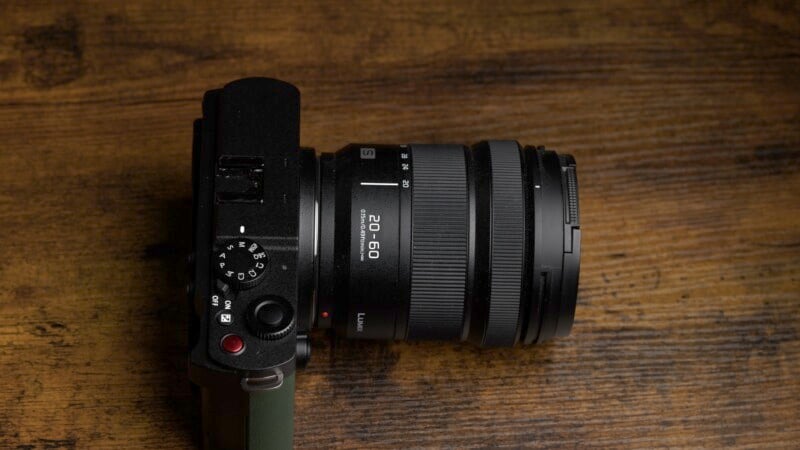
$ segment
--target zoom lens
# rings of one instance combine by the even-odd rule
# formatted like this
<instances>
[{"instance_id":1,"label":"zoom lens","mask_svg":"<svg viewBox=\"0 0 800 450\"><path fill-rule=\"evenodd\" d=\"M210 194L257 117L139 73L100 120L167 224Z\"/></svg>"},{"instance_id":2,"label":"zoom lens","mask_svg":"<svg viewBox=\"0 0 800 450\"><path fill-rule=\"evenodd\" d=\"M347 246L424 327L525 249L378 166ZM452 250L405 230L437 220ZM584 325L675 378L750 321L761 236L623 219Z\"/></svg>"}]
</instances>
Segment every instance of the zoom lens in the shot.
<instances>
[{"instance_id":1,"label":"zoom lens","mask_svg":"<svg viewBox=\"0 0 800 450\"><path fill-rule=\"evenodd\" d=\"M335 329L347 337L377 339L461 339L485 346L511 346L520 342L528 344L568 334L573 321L578 285L580 238L576 169L573 157L538 148L524 147L513 141L487 141L468 147L457 145L350 145L334 154L322 154L317 165L317 264L316 307L310 309L316 327Z\"/></svg>"}]
</instances>

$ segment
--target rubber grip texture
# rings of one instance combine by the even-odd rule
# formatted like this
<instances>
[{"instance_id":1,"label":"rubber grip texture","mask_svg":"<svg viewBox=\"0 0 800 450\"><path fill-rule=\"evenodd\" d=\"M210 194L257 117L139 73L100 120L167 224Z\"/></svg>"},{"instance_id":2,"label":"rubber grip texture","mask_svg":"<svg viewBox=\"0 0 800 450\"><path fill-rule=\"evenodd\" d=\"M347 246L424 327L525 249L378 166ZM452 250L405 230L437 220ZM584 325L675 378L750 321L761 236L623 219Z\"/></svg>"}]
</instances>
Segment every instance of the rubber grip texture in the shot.
<instances>
[{"instance_id":1,"label":"rubber grip texture","mask_svg":"<svg viewBox=\"0 0 800 450\"><path fill-rule=\"evenodd\" d=\"M408 328L408 339L454 339L460 336L463 323L467 269L469 221L467 174L465 147L458 145L411 145L413 159L411 283Z\"/></svg>"}]
</instances>

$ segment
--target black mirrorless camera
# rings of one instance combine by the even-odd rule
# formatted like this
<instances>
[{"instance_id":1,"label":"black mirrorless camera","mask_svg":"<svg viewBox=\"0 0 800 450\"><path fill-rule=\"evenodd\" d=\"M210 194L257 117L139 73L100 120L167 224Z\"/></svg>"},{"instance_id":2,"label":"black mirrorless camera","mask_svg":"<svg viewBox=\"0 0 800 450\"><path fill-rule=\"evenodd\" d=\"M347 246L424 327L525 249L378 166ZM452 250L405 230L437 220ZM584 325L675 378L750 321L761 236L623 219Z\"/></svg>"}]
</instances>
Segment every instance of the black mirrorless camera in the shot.
<instances>
[{"instance_id":1,"label":"black mirrorless camera","mask_svg":"<svg viewBox=\"0 0 800 450\"><path fill-rule=\"evenodd\" d=\"M483 141L472 146L427 144L351 144L336 152L316 155L314 149L299 147L300 94L292 84L273 79L251 77L205 93L202 119L195 121L193 155L193 238L189 372L202 401L203 444L208 448L243 449L283 449L292 447L295 370L308 362L311 353L309 335L311 328L332 328L347 338L467 340L483 347L538 343L569 333L575 312L579 270L580 238L576 168L573 157L509 141Z\"/></svg>"}]
</instances>

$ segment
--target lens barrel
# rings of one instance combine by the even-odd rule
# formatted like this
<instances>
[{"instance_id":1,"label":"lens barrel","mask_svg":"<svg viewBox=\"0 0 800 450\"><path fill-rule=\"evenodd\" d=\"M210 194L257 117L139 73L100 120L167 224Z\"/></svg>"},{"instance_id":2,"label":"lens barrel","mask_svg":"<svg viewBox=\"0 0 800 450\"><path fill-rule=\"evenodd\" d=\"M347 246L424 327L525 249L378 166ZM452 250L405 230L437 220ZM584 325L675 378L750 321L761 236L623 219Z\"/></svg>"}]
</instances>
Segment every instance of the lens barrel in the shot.
<instances>
[{"instance_id":1,"label":"lens barrel","mask_svg":"<svg viewBox=\"0 0 800 450\"><path fill-rule=\"evenodd\" d=\"M378 339L465 339L482 346L512 346L518 343L530 344L569 334L575 310L579 269L580 235L575 159L542 148L522 147L515 141L483 141L469 148L461 145L388 145L352 144L334 154L321 154L316 171L317 212L316 233L317 260L316 308L311 308L316 327L333 328L348 337Z\"/></svg>"}]
</instances>

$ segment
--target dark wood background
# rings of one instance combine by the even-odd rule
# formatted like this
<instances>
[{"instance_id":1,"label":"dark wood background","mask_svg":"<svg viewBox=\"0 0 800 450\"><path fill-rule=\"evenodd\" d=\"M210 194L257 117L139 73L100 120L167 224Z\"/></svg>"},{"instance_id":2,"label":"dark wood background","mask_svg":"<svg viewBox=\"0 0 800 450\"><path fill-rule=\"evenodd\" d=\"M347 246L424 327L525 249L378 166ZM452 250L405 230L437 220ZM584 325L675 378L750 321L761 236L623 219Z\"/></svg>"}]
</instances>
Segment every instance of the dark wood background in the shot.
<instances>
[{"instance_id":1,"label":"dark wood background","mask_svg":"<svg viewBox=\"0 0 800 450\"><path fill-rule=\"evenodd\" d=\"M573 153L578 161L584 243L579 303L572 336L537 348L480 350L466 344L351 342L315 334L313 361L297 380L296 441L298 447L398 448L403 447L799 447L800 439L800 7L793 1L544 2L504 1L447 3L386 1L338 2L245 2L227 6L158 0L145 2L3 1L0 9L0 448L191 448L193 416L185 370L185 313L182 264L189 232L191 126L204 91L242 76L267 75L295 82L303 93L302 144L331 151L351 142L472 142L486 138L509 138Z\"/></svg>"}]
</instances>

